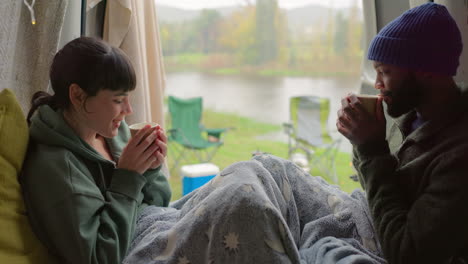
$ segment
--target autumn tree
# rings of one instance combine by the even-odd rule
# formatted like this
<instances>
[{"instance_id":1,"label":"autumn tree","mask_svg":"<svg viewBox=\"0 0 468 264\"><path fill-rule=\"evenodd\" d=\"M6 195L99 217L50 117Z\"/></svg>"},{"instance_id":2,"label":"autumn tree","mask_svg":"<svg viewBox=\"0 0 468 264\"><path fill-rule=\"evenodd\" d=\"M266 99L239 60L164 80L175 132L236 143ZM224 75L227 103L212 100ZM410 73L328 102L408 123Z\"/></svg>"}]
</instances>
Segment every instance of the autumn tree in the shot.
<instances>
[{"instance_id":1,"label":"autumn tree","mask_svg":"<svg viewBox=\"0 0 468 264\"><path fill-rule=\"evenodd\" d=\"M259 64L275 60L277 56L278 51L276 29L275 21L276 15L278 9L278 5L276 0L257 0L256 11L256 36L258 59Z\"/></svg>"},{"instance_id":2,"label":"autumn tree","mask_svg":"<svg viewBox=\"0 0 468 264\"><path fill-rule=\"evenodd\" d=\"M335 30L334 43L333 41L334 53L337 55L344 55L348 50L348 42L349 38L348 29L348 21L344 16L342 11L341 11L337 13L335 21L336 28Z\"/></svg>"},{"instance_id":3,"label":"autumn tree","mask_svg":"<svg viewBox=\"0 0 468 264\"><path fill-rule=\"evenodd\" d=\"M220 26L220 32L218 42L221 48L226 52L232 53L237 55L239 64L247 63L251 64L255 62L257 57L256 49L255 28L255 7L251 5L248 5L239 10L234 12L228 17L224 19Z\"/></svg>"},{"instance_id":4,"label":"autumn tree","mask_svg":"<svg viewBox=\"0 0 468 264\"><path fill-rule=\"evenodd\" d=\"M213 52L217 50L217 41L219 32L218 30L218 26L221 20L221 16L219 12L213 9L203 9L201 12L199 17L193 22L194 28L194 32L197 32L196 42L198 45L200 51L206 54L207 53Z\"/></svg>"},{"instance_id":5,"label":"autumn tree","mask_svg":"<svg viewBox=\"0 0 468 264\"><path fill-rule=\"evenodd\" d=\"M358 6L357 0L353 0L353 4L350 10L349 18L348 18L347 40L348 47L347 52L351 57L356 57L360 58L362 55L363 43L362 34L363 26L362 21L359 16L360 12L361 12Z\"/></svg>"}]
</instances>

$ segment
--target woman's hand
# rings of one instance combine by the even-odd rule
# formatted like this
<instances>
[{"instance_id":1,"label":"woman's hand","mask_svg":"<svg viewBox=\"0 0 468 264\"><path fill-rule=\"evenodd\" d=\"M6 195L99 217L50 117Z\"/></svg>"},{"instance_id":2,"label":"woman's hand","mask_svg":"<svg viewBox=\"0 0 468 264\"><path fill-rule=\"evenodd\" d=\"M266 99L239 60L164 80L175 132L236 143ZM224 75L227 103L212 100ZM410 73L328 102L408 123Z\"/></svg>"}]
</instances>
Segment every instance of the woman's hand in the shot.
<instances>
[{"instance_id":1,"label":"woman's hand","mask_svg":"<svg viewBox=\"0 0 468 264\"><path fill-rule=\"evenodd\" d=\"M164 163L164 160L167 154L167 138L165 134L163 129L158 125L156 128L157 138L155 142L156 145L157 143L158 148L156 152L154 154L157 158L157 160L152 164L151 169L155 169L160 166Z\"/></svg>"},{"instance_id":2,"label":"woman's hand","mask_svg":"<svg viewBox=\"0 0 468 264\"><path fill-rule=\"evenodd\" d=\"M162 130L158 125L155 129L149 126L145 126L130 139L127 145L123 150L117 166L119 168L138 172L138 173L142 174L150 168L155 168L163 163L167 150L165 142L167 139L161 131ZM159 136L162 139L158 139Z\"/></svg>"}]
</instances>

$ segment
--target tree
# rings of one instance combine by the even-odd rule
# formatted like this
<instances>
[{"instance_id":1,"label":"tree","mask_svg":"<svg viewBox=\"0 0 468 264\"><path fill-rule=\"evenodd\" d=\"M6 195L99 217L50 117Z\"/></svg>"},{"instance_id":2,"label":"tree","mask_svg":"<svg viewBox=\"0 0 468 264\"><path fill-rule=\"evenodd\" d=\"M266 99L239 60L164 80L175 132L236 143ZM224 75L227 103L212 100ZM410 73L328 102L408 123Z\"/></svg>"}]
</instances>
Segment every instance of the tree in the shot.
<instances>
[{"instance_id":1,"label":"tree","mask_svg":"<svg viewBox=\"0 0 468 264\"><path fill-rule=\"evenodd\" d=\"M348 22L344 17L342 11L341 11L337 13L335 23L336 27L334 39L333 45L334 43L334 53L338 55L342 55L348 51L348 42L349 38L348 29Z\"/></svg>"},{"instance_id":2,"label":"tree","mask_svg":"<svg viewBox=\"0 0 468 264\"><path fill-rule=\"evenodd\" d=\"M255 63L257 56L255 46L256 43L255 38L255 7L250 5L249 5L233 13L223 21L220 27L220 34L218 40L219 46L225 51L238 55L238 62L241 64L245 63L250 64Z\"/></svg>"},{"instance_id":3,"label":"tree","mask_svg":"<svg viewBox=\"0 0 468 264\"><path fill-rule=\"evenodd\" d=\"M184 26L180 24L176 24L160 23L160 29L161 43L163 54L166 56L170 56L180 52L181 48L181 44L185 41L183 40L182 36L185 36L181 33L183 30Z\"/></svg>"},{"instance_id":4,"label":"tree","mask_svg":"<svg viewBox=\"0 0 468 264\"><path fill-rule=\"evenodd\" d=\"M256 9L256 36L258 59L258 63L262 64L266 62L273 61L277 58L279 53L277 27L278 27L279 13L277 0L257 0Z\"/></svg>"},{"instance_id":5,"label":"tree","mask_svg":"<svg viewBox=\"0 0 468 264\"><path fill-rule=\"evenodd\" d=\"M200 14L200 15L194 22L194 32L198 32L197 43L200 51L206 54L207 53L213 52L217 50L217 40L219 32L218 31L218 25L221 20L221 16L219 12L215 10L209 9L203 9Z\"/></svg>"},{"instance_id":6,"label":"tree","mask_svg":"<svg viewBox=\"0 0 468 264\"><path fill-rule=\"evenodd\" d=\"M350 10L350 14L348 20L347 38L348 48L347 52L349 56L356 57L360 57L362 54L362 31L363 27L362 22L359 17L360 11L356 0L354 0L352 6Z\"/></svg>"}]
</instances>

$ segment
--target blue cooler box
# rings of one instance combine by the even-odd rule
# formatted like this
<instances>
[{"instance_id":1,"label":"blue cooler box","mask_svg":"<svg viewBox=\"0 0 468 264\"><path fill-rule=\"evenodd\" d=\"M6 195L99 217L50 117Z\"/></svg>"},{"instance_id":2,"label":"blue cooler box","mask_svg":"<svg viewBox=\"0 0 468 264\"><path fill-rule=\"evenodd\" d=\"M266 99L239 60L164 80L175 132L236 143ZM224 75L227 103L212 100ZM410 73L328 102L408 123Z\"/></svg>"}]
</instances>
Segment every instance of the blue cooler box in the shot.
<instances>
[{"instance_id":1,"label":"blue cooler box","mask_svg":"<svg viewBox=\"0 0 468 264\"><path fill-rule=\"evenodd\" d=\"M185 195L196 189L200 187L216 176L220 172L219 167L211 163L199 163L201 164L186 165L181 167L181 174L183 186L183 195Z\"/></svg>"}]
</instances>

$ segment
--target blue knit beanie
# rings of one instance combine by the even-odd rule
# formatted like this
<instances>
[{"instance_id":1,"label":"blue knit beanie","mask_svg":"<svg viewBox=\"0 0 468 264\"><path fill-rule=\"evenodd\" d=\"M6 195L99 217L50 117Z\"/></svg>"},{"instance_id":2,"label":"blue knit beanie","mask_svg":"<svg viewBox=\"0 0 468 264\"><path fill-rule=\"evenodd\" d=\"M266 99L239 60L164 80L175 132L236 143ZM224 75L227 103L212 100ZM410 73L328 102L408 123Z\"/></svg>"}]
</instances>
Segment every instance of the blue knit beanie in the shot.
<instances>
[{"instance_id":1,"label":"blue knit beanie","mask_svg":"<svg viewBox=\"0 0 468 264\"><path fill-rule=\"evenodd\" d=\"M371 42L368 53L368 59L405 68L454 76L459 65L459 58L463 46L460 31L454 20L449 13L445 6L430 2L411 9L407 11L382 28L375 38Z\"/></svg>"}]
</instances>

